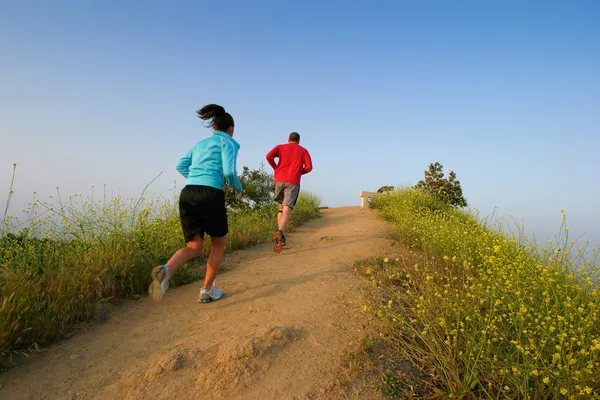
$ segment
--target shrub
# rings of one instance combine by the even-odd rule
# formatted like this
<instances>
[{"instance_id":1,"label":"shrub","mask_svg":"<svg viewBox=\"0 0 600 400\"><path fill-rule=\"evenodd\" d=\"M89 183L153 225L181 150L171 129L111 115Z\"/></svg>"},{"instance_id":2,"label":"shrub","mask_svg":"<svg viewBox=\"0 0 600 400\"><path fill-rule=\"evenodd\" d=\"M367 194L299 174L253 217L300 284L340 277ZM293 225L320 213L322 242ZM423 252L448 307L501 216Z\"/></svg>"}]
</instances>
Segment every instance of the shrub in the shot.
<instances>
[{"instance_id":1,"label":"shrub","mask_svg":"<svg viewBox=\"0 0 600 400\"><path fill-rule=\"evenodd\" d=\"M394 187L392 186L381 186L377 191L377 193L381 194L382 193L388 193L394 191Z\"/></svg>"},{"instance_id":2,"label":"shrub","mask_svg":"<svg viewBox=\"0 0 600 400\"><path fill-rule=\"evenodd\" d=\"M393 224L399 239L411 247L420 250L420 261L403 266L392 262L382 265L375 280L390 294L392 300L381 305L377 313L387 324L386 336L400 354L431 374L437 391L453 397L518 399L531 398L591 397L600 395L600 301L598 251L594 252L591 259L583 259L587 246L576 247L576 242L568 240L568 228L564 224L560 243L551 242L541 247L529 242L521 233L509 234L501 229L501 222L480 221L463 211L454 208L438 199L413 189L408 189L377 197L373 203L379 214Z\"/></svg>"},{"instance_id":3,"label":"shrub","mask_svg":"<svg viewBox=\"0 0 600 400\"><path fill-rule=\"evenodd\" d=\"M467 207L467 201L463 196L462 189L454 171L451 171L447 179L444 178L443 165L438 162L429 165L428 171L425 171L425 180L419 181L415 187L425 191L440 199L442 201L451 205L459 207Z\"/></svg>"},{"instance_id":4,"label":"shrub","mask_svg":"<svg viewBox=\"0 0 600 400\"><path fill-rule=\"evenodd\" d=\"M255 210L272 204L274 196L274 179L272 174L266 172L262 163L260 169L251 170L244 165L242 173L239 178L243 186L243 191L239 195L227 182L224 187L226 202L230 209L237 210L250 209Z\"/></svg>"}]
</instances>

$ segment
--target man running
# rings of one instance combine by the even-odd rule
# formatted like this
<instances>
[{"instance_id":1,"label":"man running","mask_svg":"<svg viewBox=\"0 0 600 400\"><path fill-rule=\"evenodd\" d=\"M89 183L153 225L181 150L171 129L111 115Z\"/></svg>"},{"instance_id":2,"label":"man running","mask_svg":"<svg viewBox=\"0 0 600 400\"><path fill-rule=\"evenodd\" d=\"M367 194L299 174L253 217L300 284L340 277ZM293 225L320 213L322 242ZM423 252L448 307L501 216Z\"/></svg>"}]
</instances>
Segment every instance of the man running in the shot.
<instances>
[{"instance_id":1,"label":"man running","mask_svg":"<svg viewBox=\"0 0 600 400\"><path fill-rule=\"evenodd\" d=\"M291 212L295 205L300 191L300 184L301 176L312 171L312 161L309 152L300 145L300 135L296 132L292 132L289 136L288 143L275 146L266 156L268 162L274 170L275 190L275 201L279 203L278 224L278 230L274 236L275 243L274 248L274 252L280 253L281 246L285 246L285 240L284 231L289 221ZM275 158L279 158L278 163L275 162Z\"/></svg>"}]
</instances>

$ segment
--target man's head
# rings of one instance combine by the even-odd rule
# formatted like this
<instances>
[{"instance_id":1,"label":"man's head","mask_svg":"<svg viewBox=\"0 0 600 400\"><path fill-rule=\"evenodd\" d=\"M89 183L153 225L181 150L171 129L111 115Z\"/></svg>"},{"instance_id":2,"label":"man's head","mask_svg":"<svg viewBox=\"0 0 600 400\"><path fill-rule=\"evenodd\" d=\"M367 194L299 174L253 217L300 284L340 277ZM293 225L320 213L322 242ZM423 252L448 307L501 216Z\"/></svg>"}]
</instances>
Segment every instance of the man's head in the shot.
<instances>
[{"instance_id":1,"label":"man's head","mask_svg":"<svg viewBox=\"0 0 600 400\"><path fill-rule=\"evenodd\" d=\"M296 132L292 132L289 136L289 142L292 143L300 143L300 135Z\"/></svg>"}]
</instances>

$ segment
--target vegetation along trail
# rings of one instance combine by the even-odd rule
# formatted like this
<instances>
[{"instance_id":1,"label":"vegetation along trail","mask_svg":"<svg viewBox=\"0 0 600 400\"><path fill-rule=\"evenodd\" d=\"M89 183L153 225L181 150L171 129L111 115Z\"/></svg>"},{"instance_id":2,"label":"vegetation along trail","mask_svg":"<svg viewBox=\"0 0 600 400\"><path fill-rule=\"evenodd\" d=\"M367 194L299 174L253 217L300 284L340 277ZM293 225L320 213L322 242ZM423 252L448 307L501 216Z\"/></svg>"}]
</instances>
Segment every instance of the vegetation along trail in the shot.
<instances>
[{"instance_id":1,"label":"vegetation along trail","mask_svg":"<svg viewBox=\"0 0 600 400\"><path fill-rule=\"evenodd\" d=\"M287 247L279 254L273 253L271 244L267 243L226 255L225 270L216 279L226 294L224 298L208 305L196 302L200 285L196 283L170 290L162 302L154 303L147 297L129 302L108 314L103 322L90 324L86 330L60 343L21 366L0 375L0 399L7 399L204 399L294 399L332 397L321 393L339 371L343 356L352 342L363 338L362 313L363 286L368 282L355 275L352 266L357 258L380 254L389 245L387 223L377 219L371 210L352 207L322 210L322 218L307 223L289 235Z\"/></svg>"}]
</instances>

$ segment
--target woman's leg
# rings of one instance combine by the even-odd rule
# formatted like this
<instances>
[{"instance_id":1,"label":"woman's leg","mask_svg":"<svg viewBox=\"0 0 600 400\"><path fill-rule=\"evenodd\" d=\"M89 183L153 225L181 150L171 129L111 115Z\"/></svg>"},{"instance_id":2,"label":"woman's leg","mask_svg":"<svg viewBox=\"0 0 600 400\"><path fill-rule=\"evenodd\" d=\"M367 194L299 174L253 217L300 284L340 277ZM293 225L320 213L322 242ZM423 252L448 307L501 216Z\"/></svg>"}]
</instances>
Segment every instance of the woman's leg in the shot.
<instances>
[{"instance_id":1,"label":"woman's leg","mask_svg":"<svg viewBox=\"0 0 600 400\"><path fill-rule=\"evenodd\" d=\"M209 290L212 288L216 275L220 269L222 257L226 246L226 236L222 237L215 237L211 238L211 252L207 261L207 268L203 288Z\"/></svg>"},{"instance_id":2,"label":"woman's leg","mask_svg":"<svg viewBox=\"0 0 600 400\"><path fill-rule=\"evenodd\" d=\"M212 237L212 247L210 255L207 262L207 267L204 284L200 291L199 301L202 303L208 303L208 302L220 299L223 295L223 291L214 287L214 282L221 265L221 260L225 249L226 241L226 236L220 237Z\"/></svg>"},{"instance_id":3,"label":"woman's leg","mask_svg":"<svg viewBox=\"0 0 600 400\"><path fill-rule=\"evenodd\" d=\"M166 264L169 269L169 275L173 275L174 271L189 261L201 255L203 247L203 240L200 234L196 234L186 245L185 247L178 250L169 260Z\"/></svg>"},{"instance_id":4,"label":"woman's leg","mask_svg":"<svg viewBox=\"0 0 600 400\"><path fill-rule=\"evenodd\" d=\"M185 247L178 250L165 265L158 266L153 269L151 275L153 281L148 289L149 294L154 301L161 301L169 287L170 279L177 269L192 259L201 255L203 242L202 238L199 233L193 236L192 240L188 241Z\"/></svg>"}]
</instances>

